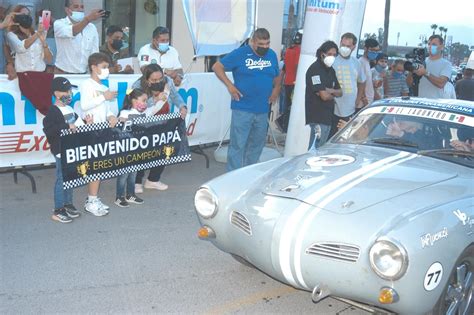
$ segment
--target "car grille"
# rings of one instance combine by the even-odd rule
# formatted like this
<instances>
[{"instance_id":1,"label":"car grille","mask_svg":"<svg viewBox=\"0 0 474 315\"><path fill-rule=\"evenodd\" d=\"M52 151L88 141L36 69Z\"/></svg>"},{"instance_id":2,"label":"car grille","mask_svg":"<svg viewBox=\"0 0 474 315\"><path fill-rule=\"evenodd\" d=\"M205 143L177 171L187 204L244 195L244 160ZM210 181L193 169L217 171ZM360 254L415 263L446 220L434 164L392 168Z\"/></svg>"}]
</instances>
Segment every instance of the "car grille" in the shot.
<instances>
[{"instance_id":1,"label":"car grille","mask_svg":"<svg viewBox=\"0 0 474 315\"><path fill-rule=\"evenodd\" d=\"M315 255L322 256L327 258L349 262L356 262L359 257L360 251L359 247L353 245L338 243L315 243L306 249L306 253L311 255Z\"/></svg>"},{"instance_id":2,"label":"car grille","mask_svg":"<svg viewBox=\"0 0 474 315\"><path fill-rule=\"evenodd\" d=\"M250 223L246 217L242 214L241 213L236 211L232 211L231 216L231 223L242 231L248 235L252 235L252 231L251 228Z\"/></svg>"}]
</instances>

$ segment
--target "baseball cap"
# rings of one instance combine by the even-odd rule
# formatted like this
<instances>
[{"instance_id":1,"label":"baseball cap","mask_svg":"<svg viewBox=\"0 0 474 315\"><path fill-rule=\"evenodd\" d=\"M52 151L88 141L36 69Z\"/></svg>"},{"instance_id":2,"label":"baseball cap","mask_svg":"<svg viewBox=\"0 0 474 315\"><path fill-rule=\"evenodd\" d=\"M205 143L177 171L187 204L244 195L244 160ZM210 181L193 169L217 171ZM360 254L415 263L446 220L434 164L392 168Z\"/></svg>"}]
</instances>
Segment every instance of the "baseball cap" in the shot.
<instances>
[{"instance_id":1,"label":"baseball cap","mask_svg":"<svg viewBox=\"0 0 474 315\"><path fill-rule=\"evenodd\" d=\"M72 85L68 79L63 77L55 77L52 82L51 87L52 92L58 91L62 92L66 92L70 90L72 89L70 88L77 88L77 85Z\"/></svg>"}]
</instances>

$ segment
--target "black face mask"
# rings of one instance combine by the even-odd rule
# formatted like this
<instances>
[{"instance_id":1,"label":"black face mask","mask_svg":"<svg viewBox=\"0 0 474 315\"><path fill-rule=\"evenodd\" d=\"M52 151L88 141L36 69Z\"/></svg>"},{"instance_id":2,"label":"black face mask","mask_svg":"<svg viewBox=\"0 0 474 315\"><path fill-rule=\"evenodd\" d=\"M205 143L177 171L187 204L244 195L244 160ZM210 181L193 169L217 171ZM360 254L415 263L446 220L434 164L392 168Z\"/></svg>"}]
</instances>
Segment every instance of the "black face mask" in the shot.
<instances>
[{"instance_id":1,"label":"black face mask","mask_svg":"<svg viewBox=\"0 0 474 315\"><path fill-rule=\"evenodd\" d=\"M150 84L150 89L153 91L163 92L166 84L166 82L163 78L163 80L157 83L154 83Z\"/></svg>"},{"instance_id":2,"label":"black face mask","mask_svg":"<svg viewBox=\"0 0 474 315\"><path fill-rule=\"evenodd\" d=\"M123 42L122 40L114 39L111 45L112 48L116 50L121 50L119 49L123 47Z\"/></svg>"},{"instance_id":3,"label":"black face mask","mask_svg":"<svg viewBox=\"0 0 474 315\"><path fill-rule=\"evenodd\" d=\"M32 25L33 20L31 16L29 15L24 14L20 15L17 15L15 16L14 21L20 25L22 27L27 29L31 27Z\"/></svg>"},{"instance_id":4,"label":"black face mask","mask_svg":"<svg viewBox=\"0 0 474 315\"><path fill-rule=\"evenodd\" d=\"M263 56L268 52L269 48L262 47L258 47L256 48L256 52L259 56Z\"/></svg>"}]
</instances>

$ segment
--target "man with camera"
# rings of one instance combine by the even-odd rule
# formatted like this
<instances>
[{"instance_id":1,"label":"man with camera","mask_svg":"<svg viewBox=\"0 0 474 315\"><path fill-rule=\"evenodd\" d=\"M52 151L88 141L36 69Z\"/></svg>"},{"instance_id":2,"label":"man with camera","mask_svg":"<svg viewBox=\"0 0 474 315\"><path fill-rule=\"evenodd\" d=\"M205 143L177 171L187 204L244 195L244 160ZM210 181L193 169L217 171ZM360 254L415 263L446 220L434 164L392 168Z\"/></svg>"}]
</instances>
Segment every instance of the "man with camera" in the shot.
<instances>
[{"instance_id":1,"label":"man with camera","mask_svg":"<svg viewBox=\"0 0 474 315\"><path fill-rule=\"evenodd\" d=\"M86 16L84 13L84 7L83 0L65 0L65 10L67 17L54 21L54 31L57 48L56 66L55 73L83 74L87 72L88 58L92 53L99 52L99 37L97 29L92 22L101 18L106 18L110 12L97 9L93 10Z\"/></svg>"},{"instance_id":2,"label":"man with camera","mask_svg":"<svg viewBox=\"0 0 474 315\"><path fill-rule=\"evenodd\" d=\"M419 85L418 96L428 98L444 98L444 88L450 77L452 72L452 66L450 62L442 57L442 53L444 48L444 41L442 37L436 34L429 37L428 46L428 52L429 56L425 60L425 66L421 65L412 72L421 77Z\"/></svg>"}]
</instances>

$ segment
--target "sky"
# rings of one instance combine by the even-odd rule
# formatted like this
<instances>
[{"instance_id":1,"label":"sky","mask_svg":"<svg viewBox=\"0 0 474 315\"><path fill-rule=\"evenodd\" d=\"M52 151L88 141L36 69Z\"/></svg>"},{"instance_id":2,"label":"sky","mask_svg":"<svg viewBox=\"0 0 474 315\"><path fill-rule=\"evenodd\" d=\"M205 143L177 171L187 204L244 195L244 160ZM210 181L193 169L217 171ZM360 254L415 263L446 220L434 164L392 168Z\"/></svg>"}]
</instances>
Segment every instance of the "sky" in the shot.
<instances>
[{"instance_id":1,"label":"sky","mask_svg":"<svg viewBox=\"0 0 474 315\"><path fill-rule=\"evenodd\" d=\"M421 41L419 35L424 35L428 37L432 34L431 24L435 24L448 28L447 37L453 36L453 42L459 42L472 46L474 45L474 0L391 0L389 35L388 41L390 45L397 45L397 34L400 33L398 45L418 46ZM378 28L383 28L385 0L367 0L366 9L362 31L362 38L364 33L378 33ZM439 33L438 29L435 33Z\"/></svg>"}]
</instances>

